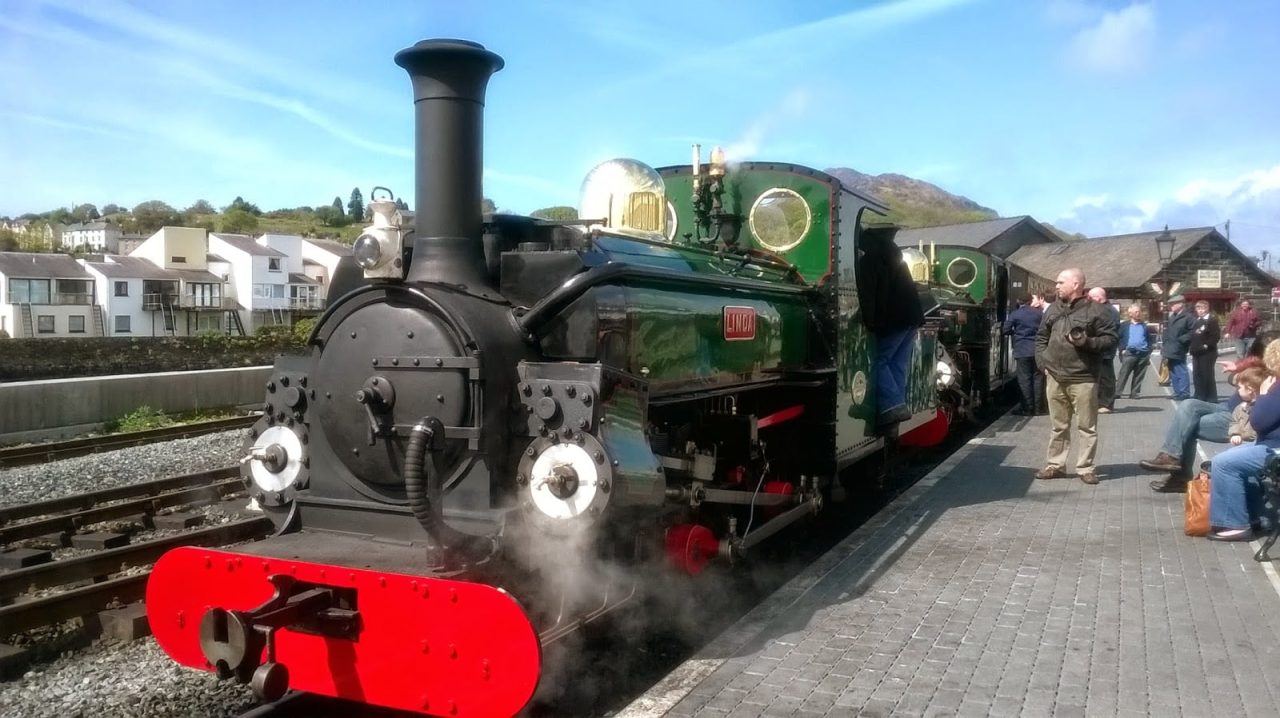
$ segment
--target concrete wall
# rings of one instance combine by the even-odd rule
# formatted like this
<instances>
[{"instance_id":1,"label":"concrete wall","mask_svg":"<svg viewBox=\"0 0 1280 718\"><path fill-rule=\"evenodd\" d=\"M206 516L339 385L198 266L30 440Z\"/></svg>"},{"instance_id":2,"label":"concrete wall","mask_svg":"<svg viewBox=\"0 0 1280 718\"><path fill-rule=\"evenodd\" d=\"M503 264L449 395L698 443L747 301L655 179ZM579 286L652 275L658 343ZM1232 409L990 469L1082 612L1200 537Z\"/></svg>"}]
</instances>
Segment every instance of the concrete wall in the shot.
<instances>
[{"instance_id":1,"label":"concrete wall","mask_svg":"<svg viewBox=\"0 0 1280 718\"><path fill-rule=\"evenodd\" d=\"M251 406L261 404L272 367L267 366L188 372L175 372L8 383L0 384L0 444L51 438L91 430L145 406L171 413L231 406Z\"/></svg>"}]
</instances>

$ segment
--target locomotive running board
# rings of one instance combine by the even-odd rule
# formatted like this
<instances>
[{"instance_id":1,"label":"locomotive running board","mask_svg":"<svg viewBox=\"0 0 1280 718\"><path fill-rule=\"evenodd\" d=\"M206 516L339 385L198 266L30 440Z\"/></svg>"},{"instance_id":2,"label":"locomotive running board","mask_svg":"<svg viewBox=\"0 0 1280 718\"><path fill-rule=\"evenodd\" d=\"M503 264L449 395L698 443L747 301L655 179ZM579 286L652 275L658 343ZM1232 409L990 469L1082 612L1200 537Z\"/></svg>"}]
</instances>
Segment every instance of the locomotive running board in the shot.
<instances>
[{"instance_id":1,"label":"locomotive running board","mask_svg":"<svg viewBox=\"0 0 1280 718\"><path fill-rule=\"evenodd\" d=\"M453 716L507 716L517 714L531 698L539 680L542 656L538 638L520 605L503 590L483 584L189 547L169 551L155 564L147 586L147 617L158 645L179 664L207 671L214 670L201 649L200 628L204 615L212 609L249 612L270 599L276 590L269 576L288 576L298 582L354 593L360 623L354 640L279 628L274 635L274 661L287 668L289 689L430 715Z\"/></svg>"}]
</instances>

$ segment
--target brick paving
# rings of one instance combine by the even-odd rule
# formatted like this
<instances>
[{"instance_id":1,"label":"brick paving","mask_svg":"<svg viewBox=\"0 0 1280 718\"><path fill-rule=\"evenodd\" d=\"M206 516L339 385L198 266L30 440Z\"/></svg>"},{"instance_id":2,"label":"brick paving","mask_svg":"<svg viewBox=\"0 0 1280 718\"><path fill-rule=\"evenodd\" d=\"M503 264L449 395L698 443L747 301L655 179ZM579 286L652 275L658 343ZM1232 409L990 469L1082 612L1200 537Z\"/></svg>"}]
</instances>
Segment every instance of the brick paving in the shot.
<instances>
[{"instance_id":1,"label":"brick paving","mask_svg":"<svg viewBox=\"0 0 1280 718\"><path fill-rule=\"evenodd\" d=\"M1074 478L1035 482L1031 474L1043 465L1049 419L1005 416L619 715L732 716L972 715L977 716L1216 715L1277 716L1280 710L1280 596L1248 544L1217 543L1183 535L1182 496L1153 494L1138 459L1154 454L1171 412L1172 402L1156 396L1117 402L1117 413L1099 417L1099 485L1089 486Z\"/></svg>"}]
</instances>

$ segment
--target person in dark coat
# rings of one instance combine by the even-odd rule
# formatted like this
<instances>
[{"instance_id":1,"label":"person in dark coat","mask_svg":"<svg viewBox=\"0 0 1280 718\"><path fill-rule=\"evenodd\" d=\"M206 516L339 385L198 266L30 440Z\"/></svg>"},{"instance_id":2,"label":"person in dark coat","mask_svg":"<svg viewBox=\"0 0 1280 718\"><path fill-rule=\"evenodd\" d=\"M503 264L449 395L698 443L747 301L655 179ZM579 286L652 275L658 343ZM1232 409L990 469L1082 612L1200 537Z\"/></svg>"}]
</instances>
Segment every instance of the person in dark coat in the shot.
<instances>
[{"instance_id":1,"label":"person in dark coat","mask_svg":"<svg viewBox=\"0 0 1280 718\"><path fill-rule=\"evenodd\" d=\"M1121 364L1116 388L1117 394L1123 396L1126 384L1133 378L1128 395L1131 400L1139 397L1149 362L1149 358L1155 346L1155 334L1153 329L1142 321L1140 305L1132 304L1127 309L1128 320L1121 325L1119 332L1119 341Z\"/></svg>"},{"instance_id":2,"label":"person in dark coat","mask_svg":"<svg viewBox=\"0 0 1280 718\"><path fill-rule=\"evenodd\" d=\"M917 289L900 251L893 239L898 227L875 227L864 229L860 236L859 248L861 252L858 262L858 288L863 321L876 339L876 353L873 366L877 407L877 424L882 430L911 417L911 412L906 405L908 369L917 333L924 320Z\"/></svg>"},{"instance_id":3,"label":"person in dark coat","mask_svg":"<svg viewBox=\"0 0 1280 718\"><path fill-rule=\"evenodd\" d=\"M1116 356L1116 350L1114 346L1108 355L1104 355L1100 370L1098 385L1098 414L1113 414L1116 394L1116 378L1114 361ZM1089 299L1099 304L1106 310L1107 316L1112 318L1118 330L1120 323L1119 312L1108 301L1106 290L1101 287L1096 287L1089 290L1088 295Z\"/></svg>"},{"instance_id":4,"label":"person in dark coat","mask_svg":"<svg viewBox=\"0 0 1280 718\"><path fill-rule=\"evenodd\" d=\"M1211 403L1218 402L1216 371L1220 333L1219 324L1215 316L1210 313L1209 302L1201 300L1195 304L1196 318L1193 322L1188 350L1191 357L1194 388L1194 398Z\"/></svg>"},{"instance_id":5,"label":"person in dark coat","mask_svg":"<svg viewBox=\"0 0 1280 718\"><path fill-rule=\"evenodd\" d=\"M1036 362L1045 373L1051 429L1046 466L1035 474L1035 479L1044 480L1066 477L1064 470L1071 442L1071 421L1074 416L1079 436L1077 470L1081 481L1092 486L1099 481L1094 464L1096 452L1097 382L1104 357L1114 350L1117 340L1117 326L1103 307L1086 296L1084 274L1079 268L1072 268L1061 271L1057 277L1058 299L1048 309L1036 337Z\"/></svg>"},{"instance_id":6,"label":"person in dark coat","mask_svg":"<svg viewBox=\"0 0 1280 718\"><path fill-rule=\"evenodd\" d=\"M1190 398L1190 379L1188 375L1187 356L1192 327L1193 319L1186 309L1185 297L1179 294L1169 298L1167 305L1170 311L1164 327L1161 348L1162 359L1169 368L1170 383L1174 393L1174 400L1179 401Z\"/></svg>"},{"instance_id":7,"label":"person in dark coat","mask_svg":"<svg viewBox=\"0 0 1280 718\"><path fill-rule=\"evenodd\" d=\"M1035 337L1044 315L1042 309L1033 306L1034 298L1031 294L1018 299L1018 307L1008 316L1003 324L1003 333L1012 337L1012 355L1016 363L1016 375L1021 397L1020 406L1014 413L1027 416L1036 415L1040 396L1044 393L1043 376L1037 368L1035 361Z\"/></svg>"}]
</instances>

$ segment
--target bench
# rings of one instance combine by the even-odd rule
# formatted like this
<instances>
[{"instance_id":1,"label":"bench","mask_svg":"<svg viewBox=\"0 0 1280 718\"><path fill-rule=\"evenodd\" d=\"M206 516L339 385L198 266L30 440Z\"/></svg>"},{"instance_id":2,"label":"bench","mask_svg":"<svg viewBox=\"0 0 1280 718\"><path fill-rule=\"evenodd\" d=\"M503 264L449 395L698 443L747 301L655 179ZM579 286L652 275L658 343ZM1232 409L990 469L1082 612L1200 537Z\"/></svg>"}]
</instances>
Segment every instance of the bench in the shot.
<instances>
[{"instance_id":1,"label":"bench","mask_svg":"<svg viewBox=\"0 0 1280 718\"><path fill-rule=\"evenodd\" d=\"M1280 520L1273 518L1280 514L1280 451L1274 449L1268 453L1260 478L1263 489L1266 508L1272 517L1271 528L1263 543L1254 556L1255 561L1270 561L1275 560L1269 556L1269 551L1280 539Z\"/></svg>"}]
</instances>

